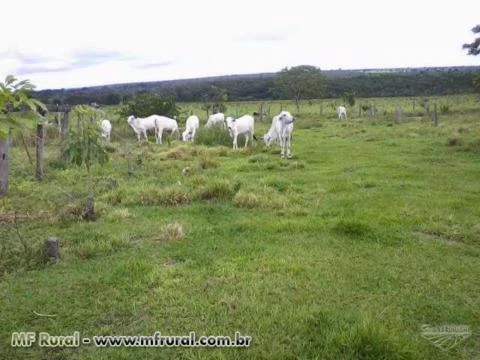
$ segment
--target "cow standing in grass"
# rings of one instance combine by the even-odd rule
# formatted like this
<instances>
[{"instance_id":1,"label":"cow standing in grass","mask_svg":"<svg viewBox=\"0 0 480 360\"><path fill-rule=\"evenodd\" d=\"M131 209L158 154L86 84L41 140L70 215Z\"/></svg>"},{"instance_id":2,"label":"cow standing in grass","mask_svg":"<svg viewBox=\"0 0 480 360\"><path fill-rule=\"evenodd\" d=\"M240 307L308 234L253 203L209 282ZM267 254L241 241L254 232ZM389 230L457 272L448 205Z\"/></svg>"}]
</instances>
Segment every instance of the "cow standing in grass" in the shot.
<instances>
[{"instance_id":1,"label":"cow standing in grass","mask_svg":"<svg viewBox=\"0 0 480 360\"><path fill-rule=\"evenodd\" d=\"M345 107L343 106L339 106L337 109L338 118L341 120L346 120L347 118L347 112Z\"/></svg>"},{"instance_id":2,"label":"cow standing in grass","mask_svg":"<svg viewBox=\"0 0 480 360\"><path fill-rule=\"evenodd\" d=\"M110 142L110 138L111 134L112 126L110 121L106 119L103 119L100 124L101 132L101 137L105 139L109 142Z\"/></svg>"},{"instance_id":3,"label":"cow standing in grass","mask_svg":"<svg viewBox=\"0 0 480 360\"><path fill-rule=\"evenodd\" d=\"M254 118L250 115L245 115L237 119L231 117L227 117L226 122L227 128L229 132L230 136L233 140L233 149L238 149L237 140L239 134L245 134L245 147L247 147L250 138L253 145L254 131Z\"/></svg>"},{"instance_id":4,"label":"cow standing in grass","mask_svg":"<svg viewBox=\"0 0 480 360\"><path fill-rule=\"evenodd\" d=\"M281 157L284 158L286 153L287 158L291 158L291 141L293 130L293 123L296 119L287 111L282 111L280 114L275 116L272 121L272 124L268 132L263 137L266 145L269 146L274 140L278 139L280 143L281 149Z\"/></svg>"},{"instance_id":5,"label":"cow standing in grass","mask_svg":"<svg viewBox=\"0 0 480 360\"><path fill-rule=\"evenodd\" d=\"M205 126L207 128L218 125L223 125L221 126L225 127L225 115L222 113L218 113L210 115Z\"/></svg>"},{"instance_id":6,"label":"cow standing in grass","mask_svg":"<svg viewBox=\"0 0 480 360\"><path fill-rule=\"evenodd\" d=\"M196 115L192 115L187 118L186 123L186 128L182 135L183 142L184 141L194 140L197 129L198 131L199 125L199 119Z\"/></svg>"}]
</instances>

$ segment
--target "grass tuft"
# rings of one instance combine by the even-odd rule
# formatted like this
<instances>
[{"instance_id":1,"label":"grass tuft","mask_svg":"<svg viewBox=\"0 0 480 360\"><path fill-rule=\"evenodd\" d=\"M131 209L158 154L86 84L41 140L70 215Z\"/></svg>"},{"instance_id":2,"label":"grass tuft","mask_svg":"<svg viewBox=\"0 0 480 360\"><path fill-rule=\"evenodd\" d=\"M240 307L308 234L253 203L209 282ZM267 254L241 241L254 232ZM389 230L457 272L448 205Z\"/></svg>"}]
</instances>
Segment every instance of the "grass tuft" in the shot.
<instances>
[{"instance_id":1,"label":"grass tuft","mask_svg":"<svg viewBox=\"0 0 480 360\"><path fill-rule=\"evenodd\" d=\"M195 145L218 146L224 146L231 147L231 139L227 131L223 127L219 126L215 126L210 128L201 127L196 133L194 141Z\"/></svg>"},{"instance_id":2,"label":"grass tuft","mask_svg":"<svg viewBox=\"0 0 480 360\"><path fill-rule=\"evenodd\" d=\"M193 196L194 199L205 200L224 199L228 199L233 196L234 190L232 184L227 180L210 179L210 180L201 185L194 191Z\"/></svg>"},{"instance_id":3,"label":"grass tuft","mask_svg":"<svg viewBox=\"0 0 480 360\"><path fill-rule=\"evenodd\" d=\"M163 226L161 230L160 237L161 240L168 242L173 242L178 241L183 239L185 235L183 229L182 225L176 222L175 223L171 223Z\"/></svg>"}]
</instances>

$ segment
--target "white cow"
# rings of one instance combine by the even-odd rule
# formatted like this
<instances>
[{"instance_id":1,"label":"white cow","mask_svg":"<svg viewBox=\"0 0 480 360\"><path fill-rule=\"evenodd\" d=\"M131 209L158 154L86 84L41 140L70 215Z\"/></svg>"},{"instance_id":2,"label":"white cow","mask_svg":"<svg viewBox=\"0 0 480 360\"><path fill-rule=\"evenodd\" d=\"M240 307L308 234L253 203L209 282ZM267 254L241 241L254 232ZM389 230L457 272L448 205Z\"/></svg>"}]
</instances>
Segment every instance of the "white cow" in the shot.
<instances>
[{"instance_id":1,"label":"white cow","mask_svg":"<svg viewBox=\"0 0 480 360\"><path fill-rule=\"evenodd\" d=\"M225 115L222 113L218 113L210 115L205 126L207 128L209 128L216 125L220 125L225 126Z\"/></svg>"},{"instance_id":2,"label":"white cow","mask_svg":"<svg viewBox=\"0 0 480 360\"><path fill-rule=\"evenodd\" d=\"M245 146L246 148L250 137L253 144L254 130L254 118L249 115L245 115L237 119L233 119L232 117L227 117L226 122L227 126L230 136L233 140L233 149L238 149L237 140L239 134L245 134Z\"/></svg>"},{"instance_id":3,"label":"white cow","mask_svg":"<svg viewBox=\"0 0 480 360\"><path fill-rule=\"evenodd\" d=\"M268 147L275 138L279 138L281 149L281 157L284 158L285 156L285 149L287 158L291 158L291 141L293 130L293 125L295 118L287 111L283 111L273 118L271 127L268 133L264 135L264 140Z\"/></svg>"},{"instance_id":4,"label":"white cow","mask_svg":"<svg viewBox=\"0 0 480 360\"><path fill-rule=\"evenodd\" d=\"M103 119L100 124L101 132L101 137L105 139L109 142L110 142L110 138L111 134L112 126L110 121L106 119Z\"/></svg>"},{"instance_id":5,"label":"white cow","mask_svg":"<svg viewBox=\"0 0 480 360\"><path fill-rule=\"evenodd\" d=\"M347 112L345 107L343 106L339 106L337 109L338 118L341 120L346 120L347 118Z\"/></svg>"},{"instance_id":6,"label":"white cow","mask_svg":"<svg viewBox=\"0 0 480 360\"><path fill-rule=\"evenodd\" d=\"M175 133L178 139L179 135L179 131L177 121L173 119L164 116L154 115L153 116L155 117L154 122L155 122L156 136L156 140L157 144L162 144L162 136L164 131L170 131L172 135Z\"/></svg>"},{"instance_id":7,"label":"white cow","mask_svg":"<svg viewBox=\"0 0 480 360\"><path fill-rule=\"evenodd\" d=\"M147 130L155 129L155 119L157 115L152 115L148 117L144 118L136 118L136 117L132 115L128 117L127 121L128 123L132 128L136 134L139 142L141 141L141 138L142 134L147 141L148 143ZM157 136L156 133L155 131L155 135Z\"/></svg>"},{"instance_id":8,"label":"white cow","mask_svg":"<svg viewBox=\"0 0 480 360\"><path fill-rule=\"evenodd\" d=\"M198 131L199 125L199 119L196 115L192 115L187 118L186 123L186 128L182 135L182 137L183 141L187 141L192 140L193 142L197 129Z\"/></svg>"},{"instance_id":9,"label":"white cow","mask_svg":"<svg viewBox=\"0 0 480 360\"><path fill-rule=\"evenodd\" d=\"M163 130L169 130L178 134L178 125L176 120L168 118L163 116L155 115L151 115L145 118L136 118L132 114L127 121L137 135L138 140L141 141L142 133L144 137L148 142L147 131L148 130L154 129L155 131L156 142L161 144Z\"/></svg>"}]
</instances>

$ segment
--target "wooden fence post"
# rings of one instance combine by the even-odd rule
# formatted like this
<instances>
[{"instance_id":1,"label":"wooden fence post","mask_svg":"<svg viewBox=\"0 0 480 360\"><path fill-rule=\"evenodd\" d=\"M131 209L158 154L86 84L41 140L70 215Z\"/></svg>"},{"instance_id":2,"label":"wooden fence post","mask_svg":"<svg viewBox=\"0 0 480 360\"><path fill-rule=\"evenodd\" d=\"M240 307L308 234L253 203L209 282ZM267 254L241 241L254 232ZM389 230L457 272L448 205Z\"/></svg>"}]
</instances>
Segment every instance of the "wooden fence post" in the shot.
<instances>
[{"instance_id":1,"label":"wooden fence post","mask_svg":"<svg viewBox=\"0 0 480 360\"><path fill-rule=\"evenodd\" d=\"M61 114L63 115L61 119L61 138L62 142L67 140L68 139L69 127L69 110L65 109L64 108L64 112Z\"/></svg>"},{"instance_id":2,"label":"wooden fence post","mask_svg":"<svg viewBox=\"0 0 480 360\"><path fill-rule=\"evenodd\" d=\"M403 119L403 112L401 108L397 106L395 116L395 121L396 123L400 123Z\"/></svg>"},{"instance_id":3,"label":"wooden fence post","mask_svg":"<svg viewBox=\"0 0 480 360\"><path fill-rule=\"evenodd\" d=\"M44 173L43 169L44 151L44 125L40 123L38 125L37 123L36 138L36 178L39 182L43 180Z\"/></svg>"},{"instance_id":4,"label":"wooden fence post","mask_svg":"<svg viewBox=\"0 0 480 360\"><path fill-rule=\"evenodd\" d=\"M50 237L45 240L44 244L45 250L45 262L48 262L53 260L55 261L59 260L60 256L59 243L59 239L54 237Z\"/></svg>"}]
</instances>

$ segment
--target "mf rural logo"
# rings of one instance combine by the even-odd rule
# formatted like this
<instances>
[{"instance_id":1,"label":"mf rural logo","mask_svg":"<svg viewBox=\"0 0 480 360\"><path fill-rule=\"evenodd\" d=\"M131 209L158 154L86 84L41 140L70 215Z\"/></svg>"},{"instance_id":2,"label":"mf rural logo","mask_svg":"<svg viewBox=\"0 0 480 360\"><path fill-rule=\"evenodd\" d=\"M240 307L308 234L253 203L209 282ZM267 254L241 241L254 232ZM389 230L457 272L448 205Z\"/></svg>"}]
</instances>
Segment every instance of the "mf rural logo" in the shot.
<instances>
[{"instance_id":1,"label":"mf rural logo","mask_svg":"<svg viewBox=\"0 0 480 360\"><path fill-rule=\"evenodd\" d=\"M442 350L447 351L453 348L467 339L472 335L471 327L467 325L448 325L434 326L426 324L421 327L421 333L422 337L432 342L434 346L438 347Z\"/></svg>"}]
</instances>

